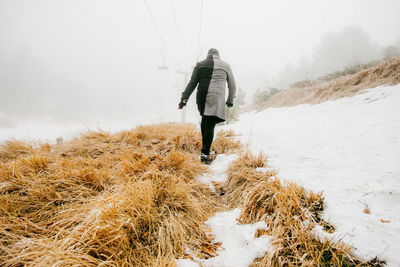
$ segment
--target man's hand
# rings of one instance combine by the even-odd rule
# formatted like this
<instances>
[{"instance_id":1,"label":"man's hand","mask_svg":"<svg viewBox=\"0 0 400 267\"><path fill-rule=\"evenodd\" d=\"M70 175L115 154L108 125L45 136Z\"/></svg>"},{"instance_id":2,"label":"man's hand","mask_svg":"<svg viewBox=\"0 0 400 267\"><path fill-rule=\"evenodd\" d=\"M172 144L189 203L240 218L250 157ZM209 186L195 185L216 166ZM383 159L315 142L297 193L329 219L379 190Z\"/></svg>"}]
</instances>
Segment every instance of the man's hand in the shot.
<instances>
[{"instance_id":1,"label":"man's hand","mask_svg":"<svg viewBox=\"0 0 400 267\"><path fill-rule=\"evenodd\" d=\"M185 105L186 107L187 100L188 99L182 99L179 104L178 107L178 109L182 109Z\"/></svg>"},{"instance_id":2,"label":"man's hand","mask_svg":"<svg viewBox=\"0 0 400 267\"><path fill-rule=\"evenodd\" d=\"M227 107L231 108L233 105L234 104L227 101L226 104Z\"/></svg>"}]
</instances>

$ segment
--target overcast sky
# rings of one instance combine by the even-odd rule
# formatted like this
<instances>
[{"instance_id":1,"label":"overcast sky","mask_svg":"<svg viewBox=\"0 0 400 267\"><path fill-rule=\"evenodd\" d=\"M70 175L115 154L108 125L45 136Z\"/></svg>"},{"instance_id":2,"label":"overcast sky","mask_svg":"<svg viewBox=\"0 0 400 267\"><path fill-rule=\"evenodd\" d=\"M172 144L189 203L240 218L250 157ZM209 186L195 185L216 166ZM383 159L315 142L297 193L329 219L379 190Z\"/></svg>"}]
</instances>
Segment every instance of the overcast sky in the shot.
<instances>
[{"instance_id":1,"label":"overcast sky","mask_svg":"<svg viewBox=\"0 0 400 267\"><path fill-rule=\"evenodd\" d=\"M183 89L183 76L175 71L191 71L198 57L203 60L208 49L214 47L220 50L221 58L231 65L239 86L249 93L261 88L289 62L298 62L303 56L310 57L324 34L334 31L340 31L347 26L358 25L370 36L372 41L380 45L394 44L400 40L400 0L275 0L202 0L146 0L158 29L158 31L143 0L0 0L0 113L38 116L83 118L126 119L150 115L164 119L179 120L179 114L176 107ZM169 70L158 69L165 63Z\"/></svg>"}]
</instances>

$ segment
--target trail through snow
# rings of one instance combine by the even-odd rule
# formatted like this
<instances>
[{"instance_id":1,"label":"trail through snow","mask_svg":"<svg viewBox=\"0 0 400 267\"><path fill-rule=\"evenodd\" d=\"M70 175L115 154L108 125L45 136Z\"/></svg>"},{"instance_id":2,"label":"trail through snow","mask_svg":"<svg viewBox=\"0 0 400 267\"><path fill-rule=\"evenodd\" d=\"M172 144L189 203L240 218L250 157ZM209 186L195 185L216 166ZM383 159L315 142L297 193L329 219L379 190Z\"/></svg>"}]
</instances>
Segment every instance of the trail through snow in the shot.
<instances>
[{"instance_id":1,"label":"trail through snow","mask_svg":"<svg viewBox=\"0 0 400 267\"><path fill-rule=\"evenodd\" d=\"M216 158L209 167L209 172L197 178L200 182L207 184L214 193L215 189L212 183L212 182L221 183L225 182L228 179L226 171L229 166L233 161L237 159L237 155L233 154L229 155L220 154Z\"/></svg>"},{"instance_id":2,"label":"trail through snow","mask_svg":"<svg viewBox=\"0 0 400 267\"><path fill-rule=\"evenodd\" d=\"M177 261L178 267L190 267L207 266L212 267L216 266L225 267L247 267L253 262L255 258L263 256L269 250L273 249L271 243L273 237L267 236L255 237L257 229L268 229L264 221L251 224L238 224L237 219L240 216L241 210L237 208L230 211L217 213L206 222L206 227L209 227L215 237L215 242L222 242L221 248L217 251L219 255L205 260L199 259L192 255L195 260L183 259ZM213 191L215 191L212 182L224 183L227 179L226 171L229 166L238 156L237 155L218 155L210 166L210 171L197 179L210 186Z\"/></svg>"}]
</instances>

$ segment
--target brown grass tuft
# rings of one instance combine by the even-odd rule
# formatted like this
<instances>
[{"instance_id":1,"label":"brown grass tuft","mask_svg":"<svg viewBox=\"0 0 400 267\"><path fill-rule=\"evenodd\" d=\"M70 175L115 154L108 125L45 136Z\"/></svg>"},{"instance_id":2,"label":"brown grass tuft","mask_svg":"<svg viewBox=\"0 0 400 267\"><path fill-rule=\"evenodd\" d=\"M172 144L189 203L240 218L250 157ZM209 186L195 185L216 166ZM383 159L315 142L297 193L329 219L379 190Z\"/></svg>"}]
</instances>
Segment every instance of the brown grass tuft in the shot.
<instances>
[{"instance_id":1,"label":"brown grass tuft","mask_svg":"<svg viewBox=\"0 0 400 267\"><path fill-rule=\"evenodd\" d=\"M114 134L90 131L70 141L52 145L47 144L33 145L19 141L6 142L0 148L0 266L99 266L175 266L175 258L184 258L187 248L201 258L211 256L217 246L204 228L204 223L220 206L214 193L205 185L196 181L195 177L207 170L200 162L198 156L201 145L200 135L192 125L170 124L162 124L153 126L143 126ZM217 148L221 151L232 151L240 145L225 134L216 138Z\"/></svg>"},{"instance_id":2,"label":"brown grass tuft","mask_svg":"<svg viewBox=\"0 0 400 267\"><path fill-rule=\"evenodd\" d=\"M217 133L217 137L215 141L213 142L212 147L216 154L227 154L236 152L242 149L242 147L241 143L237 140L235 140L236 138L235 134L231 131L226 131L222 130Z\"/></svg>"},{"instance_id":3,"label":"brown grass tuft","mask_svg":"<svg viewBox=\"0 0 400 267\"><path fill-rule=\"evenodd\" d=\"M33 149L32 150L32 146L27 144L22 141L13 140L11 141L7 141L3 144L0 147L0 160L2 161L6 161L10 160L15 159L21 155L25 155L31 153Z\"/></svg>"}]
</instances>

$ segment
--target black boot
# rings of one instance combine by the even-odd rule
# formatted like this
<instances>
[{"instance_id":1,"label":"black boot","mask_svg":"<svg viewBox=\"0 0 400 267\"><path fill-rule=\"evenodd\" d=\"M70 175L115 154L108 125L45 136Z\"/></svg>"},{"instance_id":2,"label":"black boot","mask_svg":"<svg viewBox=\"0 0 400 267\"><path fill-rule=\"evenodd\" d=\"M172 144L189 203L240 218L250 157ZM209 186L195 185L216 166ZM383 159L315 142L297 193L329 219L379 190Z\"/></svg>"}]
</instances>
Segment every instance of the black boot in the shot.
<instances>
[{"instance_id":1,"label":"black boot","mask_svg":"<svg viewBox=\"0 0 400 267\"><path fill-rule=\"evenodd\" d=\"M212 159L208 156L210 155L202 154L201 154L200 158L202 163L208 165L210 165L212 161Z\"/></svg>"}]
</instances>

